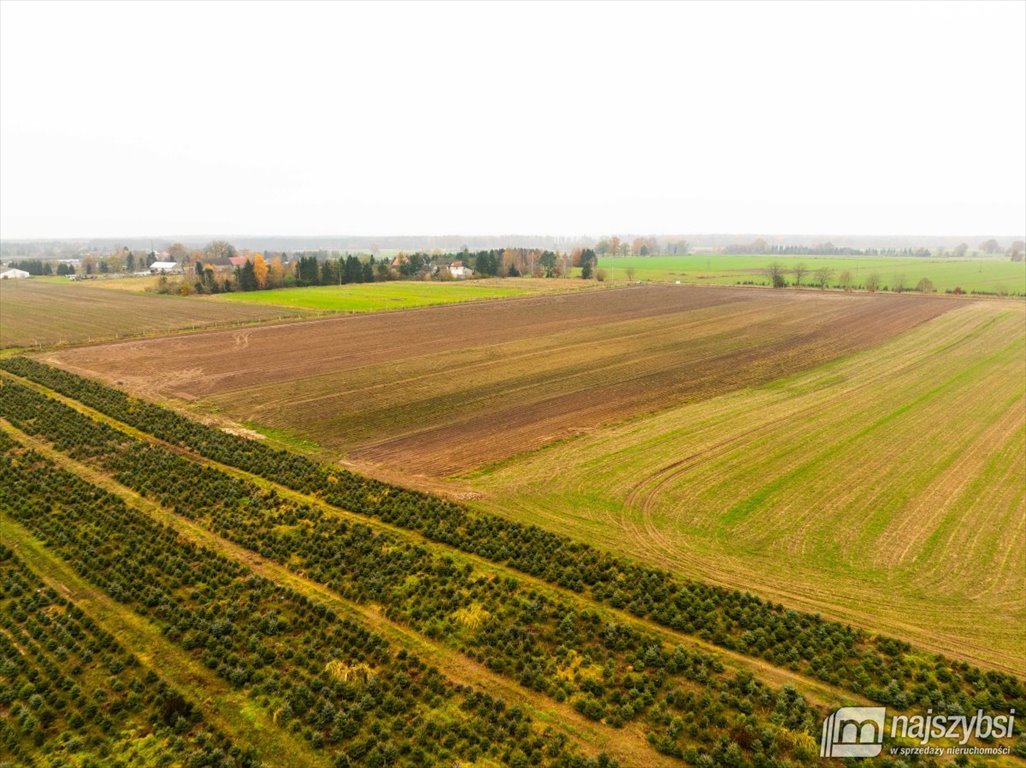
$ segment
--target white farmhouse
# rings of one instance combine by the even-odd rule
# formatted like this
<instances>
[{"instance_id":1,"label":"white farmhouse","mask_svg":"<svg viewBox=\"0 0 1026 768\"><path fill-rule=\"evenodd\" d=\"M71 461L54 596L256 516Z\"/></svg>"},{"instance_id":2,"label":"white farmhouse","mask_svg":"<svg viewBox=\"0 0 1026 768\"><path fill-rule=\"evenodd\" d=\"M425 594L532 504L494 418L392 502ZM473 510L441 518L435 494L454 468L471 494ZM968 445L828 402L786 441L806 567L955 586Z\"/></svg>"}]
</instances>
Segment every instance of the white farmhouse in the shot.
<instances>
[{"instance_id":1,"label":"white farmhouse","mask_svg":"<svg viewBox=\"0 0 1026 768\"><path fill-rule=\"evenodd\" d=\"M448 265L448 269L451 276L456 279L464 279L468 277L472 274L472 271L464 265L462 261L454 261Z\"/></svg>"},{"instance_id":2,"label":"white farmhouse","mask_svg":"<svg viewBox=\"0 0 1026 768\"><path fill-rule=\"evenodd\" d=\"M30 273L26 271L12 268L0 272L0 279L26 279L31 277Z\"/></svg>"}]
</instances>

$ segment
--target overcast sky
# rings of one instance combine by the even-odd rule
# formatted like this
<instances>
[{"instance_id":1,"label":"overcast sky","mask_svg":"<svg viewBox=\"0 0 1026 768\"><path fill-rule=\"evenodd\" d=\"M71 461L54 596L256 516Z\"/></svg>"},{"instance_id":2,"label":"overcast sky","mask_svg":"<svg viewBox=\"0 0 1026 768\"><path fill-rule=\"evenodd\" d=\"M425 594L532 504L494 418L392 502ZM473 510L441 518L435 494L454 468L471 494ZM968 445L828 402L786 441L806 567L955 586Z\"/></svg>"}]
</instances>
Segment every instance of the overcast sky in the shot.
<instances>
[{"instance_id":1,"label":"overcast sky","mask_svg":"<svg viewBox=\"0 0 1026 768\"><path fill-rule=\"evenodd\" d=\"M578 234L692 232L1017 235L1026 231L1026 2L972 3L471 4L27 3L3 2L0 6L0 234L3 238L196 234Z\"/></svg>"}]
</instances>

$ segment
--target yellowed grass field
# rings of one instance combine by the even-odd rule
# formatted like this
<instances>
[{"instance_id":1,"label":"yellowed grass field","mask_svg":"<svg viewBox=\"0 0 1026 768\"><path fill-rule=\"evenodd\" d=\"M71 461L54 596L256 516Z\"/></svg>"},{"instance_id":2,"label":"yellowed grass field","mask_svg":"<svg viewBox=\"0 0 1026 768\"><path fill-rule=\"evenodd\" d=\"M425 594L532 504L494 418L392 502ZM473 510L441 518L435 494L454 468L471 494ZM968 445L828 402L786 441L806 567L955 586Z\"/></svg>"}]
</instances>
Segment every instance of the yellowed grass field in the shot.
<instances>
[{"instance_id":1,"label":"yellowed grass field","mask_svg":"<svg viewBox=\"0 0 1026 768\"><path fill-rule=\"evenodd\" d=\"M503 462L463 478L482 498L474 502L494 512L536 523L695 577L743 589L908 639L915 644L1022 674L1026 671L1026 316L1022 302L980 302L959 307L877 347L788 378L645 416Z\"/></svg>"}]
</instances>

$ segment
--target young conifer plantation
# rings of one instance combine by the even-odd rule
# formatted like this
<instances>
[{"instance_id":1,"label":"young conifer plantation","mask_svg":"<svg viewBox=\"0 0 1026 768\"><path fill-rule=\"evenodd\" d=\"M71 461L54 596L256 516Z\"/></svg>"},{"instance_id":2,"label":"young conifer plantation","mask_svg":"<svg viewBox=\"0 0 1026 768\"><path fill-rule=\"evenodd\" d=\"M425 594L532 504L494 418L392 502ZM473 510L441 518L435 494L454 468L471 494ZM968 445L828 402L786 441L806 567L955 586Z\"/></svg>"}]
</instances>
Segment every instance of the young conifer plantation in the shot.
<instances>
[{"instance_id":1,"label":"young conifer plantation","mask_svg":"<svg viewBox=\"0 0 1026 768\"><path fill-rule=\"evenodd\" d=\"M877 3L713 2L392 0L388 2L0 0L0 768L1026 768L1026 1L958 0Z\"/></svg>"},{"instance_id":2,"label":"young conifer plantation","mask_svg":"<svg viewBox=\"0 0 1026 768\"><path fill-rule=\"evenodd\" d=\"M507 744L457 739L436 754L432 713L452 699L469 720L456 733L472 732L485 700L319 604L247 572L243 564L186 540L168 524L179 518L286 568L355 606L380 606L385 618L427 638L458 658L481 665L534 696L540 707L568 705L586 719L627 735L640 728L642 748L692 764L761 765L818 761L813 743L825 711L822 693L801 683L815 679L842 695L905 710L919 706L952 713L979 707L998 709L1026 707L1023 682L1014 676L982 670L743 594L691 582L605 554L570 539L478 512L454 502L374 481L198 422L90 380L23 357L1 362L0 415L9 426L3 438L4 513L72 565L78 574L156 625L172 642L272 713L272 720L343 763L379 753L389 760L449 759L458 755L547 756L564 765L587 760L570 738L537 725L515 707ZM156 503L158 519L82 478L83 467L97 471L123 489ZM356 682L383 697L358 718L339 716ZM65 469L18 441L38 439L69 462ZM795 683L766 678L761 663L796 674ZM751 660L740 667L716 648Z\"/></svg>"}]
</instances>

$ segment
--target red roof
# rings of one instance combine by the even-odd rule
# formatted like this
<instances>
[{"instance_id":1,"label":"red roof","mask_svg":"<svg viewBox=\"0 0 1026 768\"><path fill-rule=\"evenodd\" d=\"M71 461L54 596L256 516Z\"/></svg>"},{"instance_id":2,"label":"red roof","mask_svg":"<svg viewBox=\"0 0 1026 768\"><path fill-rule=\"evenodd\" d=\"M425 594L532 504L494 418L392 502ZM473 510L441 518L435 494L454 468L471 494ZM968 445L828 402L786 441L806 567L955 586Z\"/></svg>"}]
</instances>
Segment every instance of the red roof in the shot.
<instances>
[{"instance_id":1,"label":"red roof","mask_svg":"<svg viewBox=\"0 0 1026 768\"><path fill-rule=\"evenodd\" d=\"M245 265L248 259L246 256L239 255L235 256L229 257L229 260L232 266L240 267Z\"/></svg>"}]
</instances>

